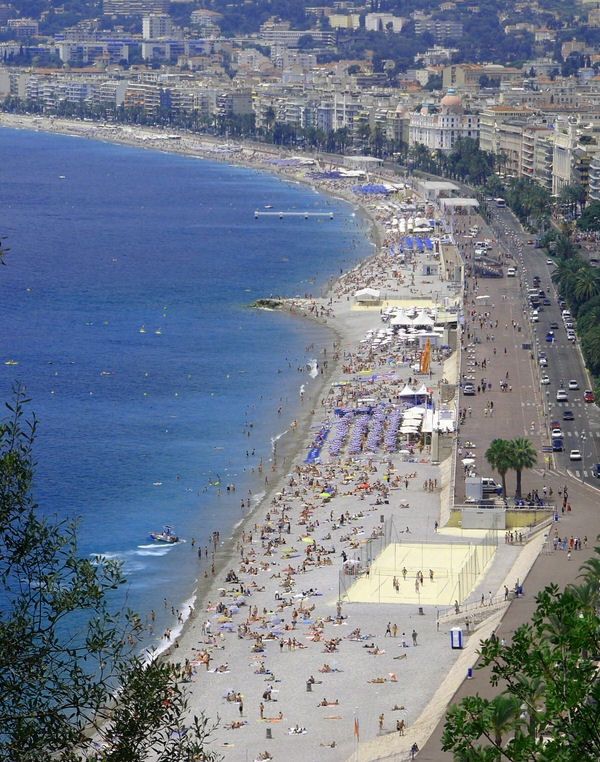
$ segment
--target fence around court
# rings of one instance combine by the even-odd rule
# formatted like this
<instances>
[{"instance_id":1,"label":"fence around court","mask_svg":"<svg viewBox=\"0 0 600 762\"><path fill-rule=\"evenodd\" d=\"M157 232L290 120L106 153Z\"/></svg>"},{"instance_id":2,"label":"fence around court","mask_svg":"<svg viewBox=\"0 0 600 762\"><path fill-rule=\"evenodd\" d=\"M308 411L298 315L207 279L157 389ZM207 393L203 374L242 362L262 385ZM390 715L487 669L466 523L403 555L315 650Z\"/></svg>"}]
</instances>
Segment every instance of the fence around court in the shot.
<instances>
[{"instance_id":1,"label":"fence around court","mask_svg":"<svg viewBox=\"0 0 600 762\"><path fill-rule=\"evenodd\" d=\"M393 542L400 542L400 533L394 523L394 518L390 517L381 523L381 530L377 536L368 538L362 541L358 538L359 545L351 551L351 556L343 563L339 573L338 594L338 600L342 600L347 597L347 592L357 579L365 574L375 559Z\"/></svg>"},{"instance_id":2,"label":"fence around court","mask_svg":"<svg viewBox=\"0 0 600 762\"><path fill-rule=\"evenodd\" d=\"M391 519L383 525L380 536L368 540L357 548L354 558L348 559L339 572L338 600L360 600L384 603L414 603L418 605L451 605L456 600L463 602L472 592L493 557L500 540L500 532L489 529L481 539L465 538L466 542L449 542L426 543L414 541L403 533L398 532ZM415 583L420 572L425 579L422 584ZM382 554L393 542L393 547L382 558ZM443 557L439 557L442 545Z\"/></svg>"},{"instance_id":3,"label":"fence around court","mask_svg":"<svg viewBox=\"0 0 600 762\"><path fill-rule=\"evenodd\" d=\"M472 551L468 556L458 574L453 595L455 599L462 603L471 593L476 586L478 579L485 570L493 557L499 542L499 534L498 530L490 529L479 542L472 544Z\"/></svg>"}]
</instances>

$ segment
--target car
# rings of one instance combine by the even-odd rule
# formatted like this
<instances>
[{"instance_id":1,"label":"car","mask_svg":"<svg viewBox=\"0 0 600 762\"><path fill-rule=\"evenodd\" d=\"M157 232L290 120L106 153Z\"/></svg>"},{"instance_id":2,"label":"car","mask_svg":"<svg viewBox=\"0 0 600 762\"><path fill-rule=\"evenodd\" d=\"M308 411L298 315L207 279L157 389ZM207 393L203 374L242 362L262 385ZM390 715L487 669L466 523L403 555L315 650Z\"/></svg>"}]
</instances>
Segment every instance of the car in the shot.
<instances>
[{"instance_id":1,"label":"car","mask_svg":"<svg viewBox=\"0 0 600 762\"><path fill-rule=\"evenodd\" d=\"M546 333L545 340L548 342L553 342L555 337L554 332L551 330Z\"/></svg>"},{"instance_id":2,"label":"car","mask_svg":"<svg viewBox=\"0 0 600 762\"><path fill-rule=\"evenodd\" d=\"M568 389L571 390L578 390L579 386L577 380L571 379L568 383Z\"/></svg>"},{"instance_id":3,"label":"car","mask_svg":"<svg viewBox=\"0 0 600 762\"><path fill-rule=\"evenodd\" d=\"M600 478L600 463L597 463L592 466L592 475L596 478Z\"/></svg>"},{"instance_id":4,"label":"car","mask_svg":"<svg viewBox=\"0 0 600 762\"><path fill-rule=\"evenodd\" d=\"M546 297L545 297L542 302L544 306L550 306L551 304L551 300Z\"/></svg>"},{"instance_id":5,"label":"car","mask_svg":"<svg viewBox=\"0 0 600 762\"><path fill-rule=\"evenodd\" d=\"M568 397L567 392L563 389L559 389L556 393L556 401L560 402L564 402L568 401Z\"/></svg>"},{"instance_id":6,"label":"car","mask_svg":"<svg viewBox=\"0 0 600 762\"><path fill-rule=\"evenodd\" d=\"M468 396L472 396L475 395L475 388L473 384L469 383L468 383L464 385L463 390L463 394Z\"/></svg>"},{"instance_id":7,"label":"car","mask_svg":"<svg viewBox=\"0 0 600 762\"><path fill-rule=\"evenodd\" d=\"M546 262L547 265L550 266L554 266L554 261L551 259L547 259Z\"/></svg>"},{"instance_id":8,"label":"car","mask_svg":"<svg viewBox=\"0 0 600 762\"><path fill-rule=\"evenodd\" d=\"M506 272L507 277L516 277L516 269L513 267L509 267L507 270L507 274Z\"/></svg>"},{"instance_id":9,"label":"car","mask_svg":"<svg viewBox=\"0 0 600 762\"><path fill-rule=\"evenodd\" d=\"M540 367L547 367L548 365L548 361L546 357L540 357L539 359L539 363Z\"/></svg>"},{"instance_id":10,"label":"car","mask_svg":"<svg viewBox=\"0 0 600 762\"><path fill-rule=\"evenodd\" d=\"M581 461L582 459L581 453L579 449L572 449L569 455L569 459L572 461Z\"/></svg>"},{"instance_id":11,"label":"car","mask_svg":"<svg viewBox=\"0 0 600 762\"><path fill-rule=\"evenodd\" d=\"M574 332L570 332L572 333L568 333L567 336L568 341L572 342L572 343L576 341L576 336Z\"/></svg>"},{"instance_id":12,"label":"car","mask_svg":"<svg viewBox=\"0 0 600 762\"><path fill-rule=\"evenodd\" d=\"M552 450L555 452L562 452L563 450L563 442L562 438L553 438L552 441Z\"/></svg>"},{"instance_id":13,"label":"car","mask_svg":"<svg viewBox=\"0 0 600 762\"><path fill-rule=\"evenodd\" d=\"M547 375L543 375L540 380L540 383L543 385L548 385L551 383L550 379Z\"/></svg>"},{"instance_id":14,"label":"car","mask_svg":"<svg viewBox=\"0 0 600 762\"><path fill-rule=\"evenodd\" d=\"M574 419L574 415L573 411L569 410L564 410L562 413L562 420L565 421L573 421Z\"/></svg>"},{"instance_id":15,"label":"car","mask_svg":"<svg viewBox=\"0 0 600 762\"><path fill-rule=\"evenodd\" d=\"M574 330L575 327L573 323L569 321L565 321L565 327L567 331L570 330Z\"/></svg>"},{"instance_id":16,"label":"car","mask_svg":"<svg viewBox=\"0 0 600 762\"><path fill-rule=\"evenodd\" d=\"M594 394L592 390L586 389L584 392L584 401L587 402L594 402Z\"/></svg>"},{"instance_id":17,"label":"car","mask_svg":"<svg viewBox=\"0 0 600 762\"><path fill-rule=\"evenodd\" d=\"M539 316L537 311L533 311L531 315L531 320L534 324L535 323L539 322Z\"/></svg>"},{"instance_id":18,"label":"car","mask_svg":"<svg viewBox=\"0 0 600 762\"><path fill-rule=\"evenodd\" d=\"M554 322L551 322L549 326L549 330L555 330L559 329L559 325L557 322L553 321Z\"/></svg>"},{"instance_id":19,"label":"car","mask_svg":"<svg viewBox=\"0 0 600 762\"><path fill-rule=\"evenodd\" d=\"M552 438L563 438L563 434L560 428L556 427L554 429L553 427L551 434Z\"/></svg>"}]
</instances>

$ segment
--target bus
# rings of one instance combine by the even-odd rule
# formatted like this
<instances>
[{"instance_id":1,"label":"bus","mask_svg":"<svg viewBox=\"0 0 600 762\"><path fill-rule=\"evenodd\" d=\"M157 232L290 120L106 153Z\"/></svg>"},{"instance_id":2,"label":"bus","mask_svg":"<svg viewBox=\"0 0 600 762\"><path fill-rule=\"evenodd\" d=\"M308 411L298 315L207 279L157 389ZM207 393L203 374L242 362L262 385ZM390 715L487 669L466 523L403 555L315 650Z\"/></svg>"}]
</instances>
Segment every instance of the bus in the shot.
<instances>
[{"instance_id":1,"label":"bus","mask_svg":"<svg viewBox=\"0 0 600 762\"><path fill-rule=\"evenodd\" d=\"M506 205L505 200L502 198L496 198L495 200L497 208L504 208Z\"/></svg>"}]
</instances>

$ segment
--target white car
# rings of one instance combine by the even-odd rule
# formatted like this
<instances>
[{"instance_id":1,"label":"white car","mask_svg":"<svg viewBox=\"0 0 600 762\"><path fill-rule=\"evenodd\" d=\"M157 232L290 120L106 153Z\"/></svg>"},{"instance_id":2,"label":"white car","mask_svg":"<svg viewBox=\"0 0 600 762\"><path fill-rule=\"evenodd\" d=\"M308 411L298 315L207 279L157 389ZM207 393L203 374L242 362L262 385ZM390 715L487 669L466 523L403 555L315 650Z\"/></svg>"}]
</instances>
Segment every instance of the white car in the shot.
<instances>
[{"instance_id":1,"label":"white car","mask_svg":"<svg viewBox=\"0 0 600 762\"><path fill-rule=\"evenodd\" d=\"M564 401L568 401L568 397L567 392L563 389L559 389L556 393L556 401L560 402Z\"/></svg>"},{"instance_id":2,"label":"white car","mask_svg":"<svg viewBox=\"0 0 600 762\"><path fill-rule=\"evenodd\" d=\"M551 435L553 439L559 438L563 439L563 434L560 428L553 428L552 431Z\"/></svg>"},{"instance_id":3,"label":"white car","mask_svg":"<svg viewBox=\"0 0 600 762\"><path fill-rule=\"evenodd\" d=\"M572 461L580 461L583 459L582 458L580 450L576 449L571 449L569 457L571 462Z\"/></svg>"},{"instance_id":4,"label":"white car","mask_svg":"<svg viewBox=\"0 0 600 762\"><path fill-rule=\"evenodd\" d=\"M554 266L555 263L554 262L552 259L547 259L546 262L547 265L550 266Z\"/></svg>"},{"instance_id":5,"label":"white car","mask_svg":"<svg viewBox=\"0 0 600 762\"><path fill-rule=\"evenodd\" d=\"M540 381L540 383L543 385L548 385L551 383L550 379L547 375L543 375Z\"/></svg>"},{"instance_id":6,"label":"white car","mask_svg":"<svg viewBox=\"0 0 600 762\"><path fill-rule=\"evenodd\" d=\"M568 385L568 389L571 390L578 390L579 386L577 380L569 380Z\"/></svg>"},{"instance_id":7,"label":"white car","mask_svg":"<svg viewBox=\"0 0 600 762\"><path fill-rule=\"evenodd\" d=\"M574 332L569 332L567 335L567 337L568 341L573 342L577 341L576 340L576 336Z\"/></svg>"}]
</instances>

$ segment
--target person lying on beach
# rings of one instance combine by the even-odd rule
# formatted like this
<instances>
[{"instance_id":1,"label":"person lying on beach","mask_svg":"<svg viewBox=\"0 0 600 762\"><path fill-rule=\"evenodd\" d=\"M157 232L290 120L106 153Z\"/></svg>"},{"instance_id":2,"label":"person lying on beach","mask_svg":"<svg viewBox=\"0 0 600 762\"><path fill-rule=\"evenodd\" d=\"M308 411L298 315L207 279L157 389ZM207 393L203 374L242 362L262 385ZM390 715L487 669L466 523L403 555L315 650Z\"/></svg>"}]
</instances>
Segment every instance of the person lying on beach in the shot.
<instances>
[{"instance_id":1,"label":"person lying on beach","mask_svg":"<svg viewBox=\"0 0 600 762\"><path fill-rule=\"evenodd\" d=\"M262 762L266 760L273 760L272 755L267 751L263 751L265 752L260 753L256 759L257 762Z\"/></svg>"},{"instance_id":2,"label":"person lying on beach","mask_svg":"<svg viewBox=\"0 0 600 762\"><path fill-rule=\"evenodd\" d=\"M372 654L373 655L380 655L385 653L385 650L379 649L378 646L373 647L375 648L369 649L368 648L368 653Z\"/></svg>"},{"instance_id":3,"label":"person lying on beach","mask_svg":"<svg viewBox=\"0 0 600 762\"><path fill-rule=\"evenodd\" d=\"M337 699L334 701L329 701L325 698L323 698L321 702L317 705L318 707L335 706L339 705L339 700Z\"/></svg>"},{"instance_id":4,"label":"person lying on beach","mask_svg":"<svg viewBox=\"0 0 600 762\"><path fill-rule=\"evenodd\" d=\"M406 708L402 705L395 704L392 708L392 711L400 711L405 709Z\"/></svg>"},{"instance_id":5,"label":"person lying on beach","mask_svg":"<svg viewBox=\"0 0 600 762\"><path fill-rule=\"evenodd\" d=\"M376 677L378 678L373 678L367 682L373 683L376 684L386 683L386 678L380 677Z\"/></svg>"},{"instance_id":6,"label":"person lying on beach","mask_svg":"<svg viewBox=\"0 0 600 762\"><path fill-rule=\"evenodd\" d=\"M306 734L308 730L304 727L300 727L299 725L294 726L296 727L290 728L289 729L289 733L290 735L295 734Z\"/></svg>"},{"instance_id":7,"label":"person lying on beach","mask_svg":"<svg viewBox=\"0 0 600 762\"><path fill-rule=\"evenodd\" d=\"M326 747L335 748L336 746L336 742L334 739L332 742L328 743L321 742L320 745L322 747Z\"/></svg>"},{"instance_id":8,"label":"person lying on beach","mask_svg":"<svg viewBox=\"0 0 600 762\"><path fill-rule=\"evenodd\" d=\"M229 723L228 727L231 729L237 729L242 727L247 724L247 721L236 721L234 720Z\"/></svg>"},{"instance_id":9,"label":"person lying on beach","mask_svg":"<svg viewBox=\"0 0 600 762\"><path fill-rule=\"evenodd\" d=\"M319 672L324 673L328 673L332 671L331 666L325 663L319 670Z\"/></svg>"}]
</instances>

